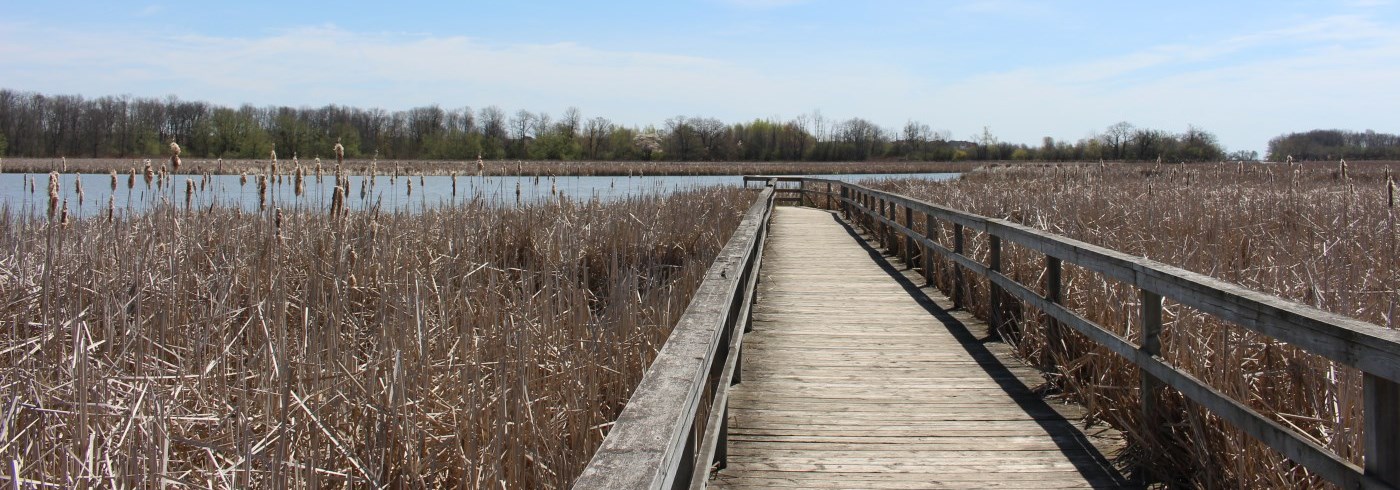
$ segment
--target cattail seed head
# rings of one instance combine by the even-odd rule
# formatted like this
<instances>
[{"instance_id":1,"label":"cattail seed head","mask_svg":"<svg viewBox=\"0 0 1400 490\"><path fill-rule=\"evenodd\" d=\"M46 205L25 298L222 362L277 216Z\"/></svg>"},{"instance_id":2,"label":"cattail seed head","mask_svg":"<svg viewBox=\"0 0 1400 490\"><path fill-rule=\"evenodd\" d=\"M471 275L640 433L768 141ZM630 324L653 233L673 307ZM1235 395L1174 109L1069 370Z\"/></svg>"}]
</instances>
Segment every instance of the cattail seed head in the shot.
<instances>
[{"instance_id":1,"label":"cattail seed head","mask_svg":"<svg viewBox=\"0 0 1400 490\"><path fill-rule=\"evenodd\" d=\"M110 171L110 188L112 191L116 191L118 184L118 177L117 173L115 169Z\"/></svg>"},{"instance_id":2,"label":"cattail seed head","mask_svg":"<svg viewBox=\"0 0 1400 490\"><path fill-rule=\"evenodd\" d=\"M84 203L85 199L85 194L82 185L80 176L74 179L75 187L75 191L78 198L80 208Z\"/></svg>"},{"instance_id":3,"label":"cattail seed head","mask_svg":"<svg viewBox=\"0 0 1400 490\"><path fill-rule=\"evenodd\" d=\"M114 221L115 211L115 199L114 195L109 196L108 218L108 222Z\"/></svg>"},{"instance_id":4,"label":"cattail seed head","mask_svg":"<svg viewBox=\"0 0 1400 490\"><path fill-rule=\"evenodd\" d=\"M411 196L412 194L413 187L412 180L410 179L406 179L406 188L407 196Z\"/></svg>"},{"instance_id":5,"label":"cattail seed head","mask_svg":"<svg viewBox=\"0 0 1400 490\"><path fill-rule=\"evenodd\" d=\"M149 159L144 160L145 165L143 175L146 186L148 190L150 189L153 181L155 177L155 174Z\"/></svg>"},{"instance_id":6,"label":"cattail seed head","mask_svg":"<svg viewBox=\"0 0 1400 490\"><path fill-rule=\"evenodd\" d=\"M260 174L257 179L259 202L259 210L265 210L267 203L267 176Z\"/></svg>"},{"instance_id":7,"label":"cattail seed head","mask_svg":"<svg viewBox=\"0 0 1400 490\"><path fill-rule=\"evenodd\" d=\"M132 166L129 170L127 184L128 190L134 189L134 184L136 176L136 169Z\"/></svg>"},{"instance_id":8,"label":"cattail seed head","mask_svg":"<svg viewBox=\"0 0 1400 490\"><path fill-rule=\"evenodd\" d=\"M303 168L297 165L295 174L294 191L295 195L299 197L303 194L304 188L304 179L305 173Z\"/></svg>"},{"instance_id":9,"label":"cattail seed head","mask_svg":"<svg viewBox=\"0 0 1400 490\"><path fill-rule=\"evenodd\" d=\"M68 209L68 203L66 199L62 203L62 207L60 213L59 222L61 226L66 227L70 224L69 214Z\"/></svg>"},{"instance_id":10,"label":"cattail seed head","mask_svg":"<svg viewBox=\"0 0 1400 490\"><path fill-rule=\"evenodd\" d=\"M242 171L241 173L240 171L240 180L239 178L240 187L245 186L247 182L247 175L246 171Z\"/></svg>"},{"instance_id":11,"label":"cattail seed head","mask_svg":"<svg viewBox=\"0 0 1400 490\"><path fill-rule=\"evenodd\" d=\"M49 173L48 190L48 196L49 200L47 209L50 220L54 219L60 203L59 190L59 174L56 170Z\"/></svg>"},{"instance_id":12,"label":"cattail seed head","mask_svg":"<svg viewBox=\"0 0 1400 490\"><path fill-rule=\"evenodd\" d=\"M344 147L341 142L340 138L337 138L337 141L333 148L334 153L336 157L338 166L343 163L344 153Z\"/></svg>"},{"instance_id":13,"label":"cattail seed head","mask_svg":"<svg viewBox=\"0 0 1400 490\"><path fill-rule=\"evenodd\" d=\"M333 193L330 212L331 217L338 217L344 212L345 189L341 186L337 185L333 190Z\"/></svg>"},{"instance_id":14,"label":"cattail seed head","mask_svg":"<svg viewBox=\"0 0 1400 490\"><path fill-rule=\"evenodd\" d=\"M1394 178L1387 169L1387 179L1388 203L1388 207L1392 209L1395 207L1397 185Z\"/></svg>"},{"instance_id":15,"label":"cattail seed head","mask_svg":"<svg viewBox=\"0 0 1400 490\"><path fill-rule=\"evenodd\" d=\"M185 198L185 202L187 210L191 208L192 204L192 197L195 191L196 186L193 180L187 178L186 181Z\"/></svg>"},{"instance_id":16,"label":"cattail seed head","mask_svg":"<svg viewBox=\"0 0 1400 490\"><path fill-rule=\"evenodd\" d=\"M172 141L169 146L171 154L170 163L171 163L171 167L174 172L178 172L180 164L180 159L181 149L177 142Z\"/></svg>"}]
</instances>

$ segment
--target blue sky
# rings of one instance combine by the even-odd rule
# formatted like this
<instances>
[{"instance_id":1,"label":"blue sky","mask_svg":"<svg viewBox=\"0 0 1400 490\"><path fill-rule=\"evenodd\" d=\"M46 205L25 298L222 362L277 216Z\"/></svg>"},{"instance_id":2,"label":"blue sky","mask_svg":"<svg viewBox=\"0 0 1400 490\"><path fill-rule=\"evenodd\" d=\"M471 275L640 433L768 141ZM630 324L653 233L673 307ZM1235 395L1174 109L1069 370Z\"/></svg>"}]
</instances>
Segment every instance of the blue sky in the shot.
<instances>
[{"instance_id":1,"label":"blue sky","mask_svg":"<svg viewBox=\"0 0 1400 490\"><path fill-rule=\"evenodd\" d=\"M317 106L333 103L395 110L435 103L449 108L494 106L558 114L569 106L628 125L658 124L675 115L713 116L729 122L769 117L787 119L819 109L827 120L864 117L893 130L912 118L966 139L987 127L1002 140L1037 144L1043 135L1075 141L1122 120L1141 126L1182 132L1190 124L1215 132L1229 149L1263 150L1270 136L1320 127L1400 132L1400 8L1392 0L1179 2L968 0L911 1L733 0L586 2L233 2L206 5L168 2L4 2L0 26L0 87L49 93L167 95L222 104Z\"/></svg>"}]
</instances>

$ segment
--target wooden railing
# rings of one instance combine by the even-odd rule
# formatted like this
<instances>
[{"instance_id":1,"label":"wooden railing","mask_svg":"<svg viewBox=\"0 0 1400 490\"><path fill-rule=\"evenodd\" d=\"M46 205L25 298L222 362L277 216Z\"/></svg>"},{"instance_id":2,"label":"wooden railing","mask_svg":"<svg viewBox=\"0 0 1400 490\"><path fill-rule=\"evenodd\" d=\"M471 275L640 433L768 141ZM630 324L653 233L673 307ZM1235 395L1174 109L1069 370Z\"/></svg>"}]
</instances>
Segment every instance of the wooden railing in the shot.
<instances>
[{"instance_id":1,"label":"wooden railing","mask_svg":"<svg viewBox=\"0 0 1400 490\"><path fill-rule=\"evenodd\" d=\"M768 182L710 268L692 300L582 475L574 482L575 489L643 489L704 487L712 467L722 468L726 461L728 386L740 382L741 341L750 324L750 314L775 194L772 182Z\"/></svg>"},{"instance_id":2,"label":"wooden railing","mask_svg":"<svg viewBox=\"0 0 1400 490\"><path fill-rule=\"evenodd\" d=\"M1400 488L1400 359L1400 332L1257 292L1204 275L1049 233L1008 221L980 216L837 180L815 178L747 176L746 180L800 182L797 201L838 208L845 218L864 227L888 247L903 239L903 259L909 264L911 249L920 251L924 276L932 282L931 252L942 256L960 268L988 279L992 316L998 315L997 302L1006 295L1013 296L1139 367L1143 422L1148 425L1159 419L1160 387L1170 387L1229 423L1318 475L1345 488ZM1198 379L1161 357L1162 301L1166 298L1364 372L1364 467L1360 467ZM1061 305L1061 272L1064 263L1076 265L1138 289L1141 300L1141 339L1135 344ZM1039 293L1001 273L1002 242L1009 242L1045 255L1046 290ZM969 230L983 233L988 243L988 264L965 255L964 234ZM933 230L945 223L953 225L951 248L914 229L916 218L924 220L924 230ZM955 302L963 297L962 273L957 272L953 281Z\"/></svg>"}]
</instances>

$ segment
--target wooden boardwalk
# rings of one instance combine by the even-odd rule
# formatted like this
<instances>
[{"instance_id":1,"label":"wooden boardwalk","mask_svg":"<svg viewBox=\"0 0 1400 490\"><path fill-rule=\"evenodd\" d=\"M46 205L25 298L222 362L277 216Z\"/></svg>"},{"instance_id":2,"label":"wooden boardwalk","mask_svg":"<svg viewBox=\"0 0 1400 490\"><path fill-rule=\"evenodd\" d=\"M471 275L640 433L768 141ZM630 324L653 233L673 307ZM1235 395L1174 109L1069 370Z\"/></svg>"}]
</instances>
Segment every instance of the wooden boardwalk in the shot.
<instances>
[{"instance_id":1,"label":"wooden boardwalk","mask_svg":"<svg viewBox=\"0 0 1400 490\"><path fill-rule=\"evenodd\" d=\"M862 243L829 212L805 208L777 207L766 249L752 331L744 338L742 382L731 389L728 443L729 464L710 483L727 488L1118 488L1128 483L1106 459L1121 447L1114 434L1100 426L1084 430L1078 408L1044 400L1029 389L1041 383L1040 373L1013 360L1004 344L980 341L987 327L961 312L948 312L946 299L924 288L912 273L900 273Z\"/></svg>"}]
</instances>

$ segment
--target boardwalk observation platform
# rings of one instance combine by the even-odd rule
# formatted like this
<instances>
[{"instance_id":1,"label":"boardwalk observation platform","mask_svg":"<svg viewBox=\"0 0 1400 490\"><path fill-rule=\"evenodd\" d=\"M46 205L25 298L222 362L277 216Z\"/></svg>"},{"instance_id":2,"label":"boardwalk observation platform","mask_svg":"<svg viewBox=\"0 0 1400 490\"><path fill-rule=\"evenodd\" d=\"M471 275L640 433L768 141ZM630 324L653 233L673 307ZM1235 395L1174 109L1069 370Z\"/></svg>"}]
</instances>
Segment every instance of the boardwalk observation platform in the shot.
<instances>
[{"instance_id":1,"label":"boardwalk observation platform","mask_svg":"<svg viewBox=\"0 0 1400 490\"><path fill-rule=\"evenodd\" d=\"M1395 488L1400 479L1400 333L1302 306L1193 273L1016 225L830 179L752 178L767 184L719 258L575 488L1076 488L1114 488L1138 486L1110 461L1123 444L1115 431L1082 423L1082 409L1047 400L1032 389L1043 381L1041 372L1014 359L1005 344L987 341L987 326L927 284L943 269L930 266L935 257L954 263L956 298L965 273L981 278L994 301L1014 297L1129 361L1141 371L1142 419L1154 420L1161 390L1173 389L1312 472L1345 488ZM1188 375L1159 356L1163 296L1365 372L1365 464L1351 462ZM1138 288L1142 295L1141 339L1126 340L1060 305L1060 269L1065 261ZM1045 254L1044 285L1024 286L999 273L1003 240ZM971 229L988 242L985 264L965 255L964 235ZM940 243L923 232L942 226L952 227L952 243Z\"/></svg>"}]
</instances>

